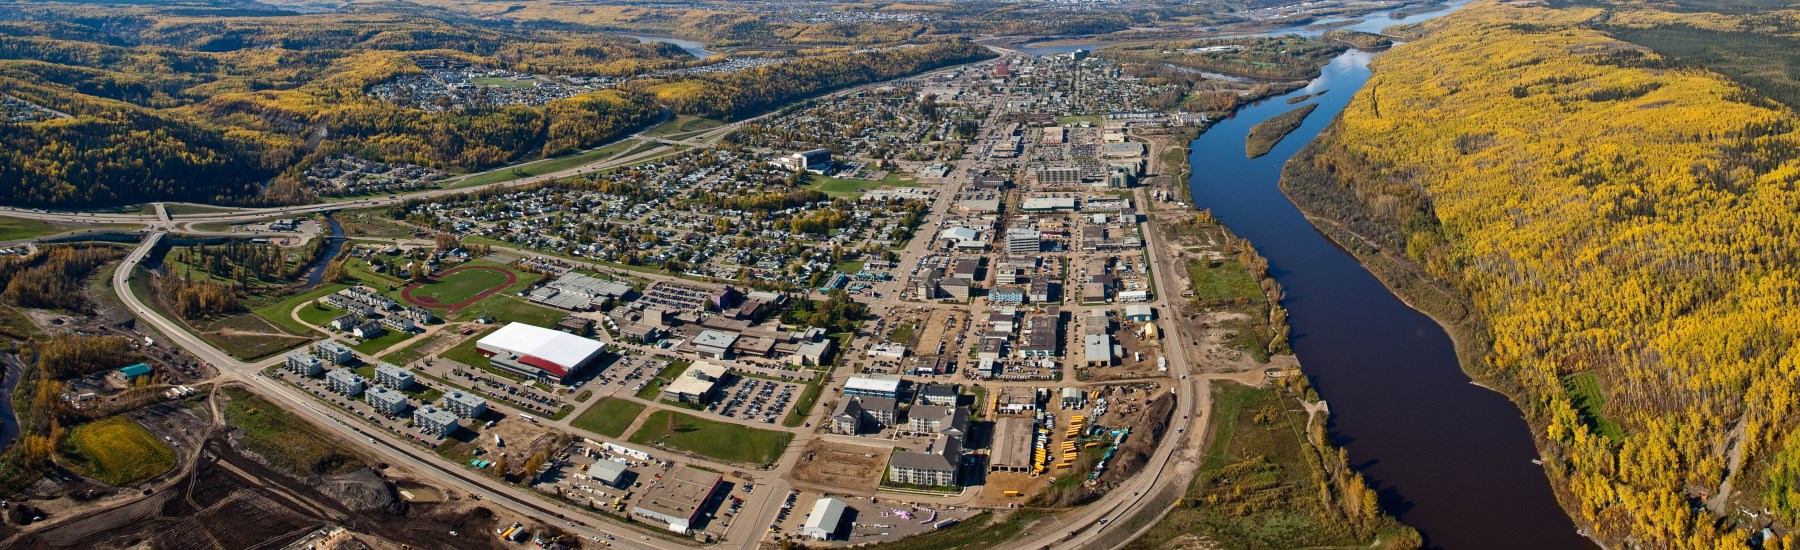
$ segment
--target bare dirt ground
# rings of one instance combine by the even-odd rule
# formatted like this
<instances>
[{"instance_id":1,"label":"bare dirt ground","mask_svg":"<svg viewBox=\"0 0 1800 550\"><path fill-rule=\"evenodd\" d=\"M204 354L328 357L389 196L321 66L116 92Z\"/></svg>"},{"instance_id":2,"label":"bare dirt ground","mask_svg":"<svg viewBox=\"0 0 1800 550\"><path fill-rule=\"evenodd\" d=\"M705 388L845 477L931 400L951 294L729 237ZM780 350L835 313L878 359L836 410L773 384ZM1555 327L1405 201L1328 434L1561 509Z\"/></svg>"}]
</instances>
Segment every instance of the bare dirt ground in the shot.
<instances>
[{"instance_id":1,"label":"bare dirt ground","mask_svg":"<svg viewBox=\"0 0 1800 550\"><path fill-rule=\"evenodd\" d=\"M797 486L832 492L867 496L875 494L888 460L889 452L875 447L834 443L819 439L813 439L804 450L800 460L792 469L789 478Z\"/></svg>"}]
</instances>

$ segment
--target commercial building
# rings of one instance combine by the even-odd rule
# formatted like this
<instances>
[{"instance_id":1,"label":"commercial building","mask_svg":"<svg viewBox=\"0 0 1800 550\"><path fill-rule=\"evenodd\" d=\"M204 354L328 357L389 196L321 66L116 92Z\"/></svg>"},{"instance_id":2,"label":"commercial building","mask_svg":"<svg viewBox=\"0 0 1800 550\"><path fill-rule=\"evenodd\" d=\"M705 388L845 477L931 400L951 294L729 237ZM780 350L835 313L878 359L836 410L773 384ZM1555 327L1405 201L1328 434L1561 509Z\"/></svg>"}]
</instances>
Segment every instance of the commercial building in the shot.
<instances>
[{"instance_id":1,"label":"commercial building","mask_svg":"<svg viewBox=\"0 0 1800 550\"><path fill-rule=\"evenodd\" d=\"M365 401L379 412L390 416L399 415L410 407L410 402L405 393L385 387L376 387L364 393Z\"/></svg>"},{"instance_id":2,"label":"commercial building","mask_svg":"<svg viewBox=\"0 0 1800 550\"><path fill-rule=\"evenodd\" d=\"M729 372L726 367L706 362L695 362L662 390L662 399L699 405L704 405L712 399L719 384L723 382Z\"/></svg>"},{"instance_id":3,"label":"commercial building","mask_svg":"<svg viewBox=\"0 0 1800 550\"><path fill-rule=\"evenodd\" d=\"M889 479L898 483L932 486L958 486L960 464L962 455L961 438L942 434L925 452L897 451L892 454L889 466Z\"/></svg>"},{"instance_id":4,"label":"commercial building","mask_svg":"<svg viewBox=\"0 0 1800 550\"><path fill-rule=\"evenodd\" d=\"M1087 334L1084 338L1084 349L1085 365L1091 367L1102 367L1112 365L1114 357L1112 339L1110 335L1100 334Z\"/></svg>"},{"instance_id":5,"label":"commercial building","mask_svg":"<svg viewBox=\"0 0 1800 550\"><path fill-rule=\"evenodd\" d=\"M1124 319L1128 321L1139 322L1147 322L1154 319L1154 311L1149 305L1143 304L1133 304L1125 307L1124 314Z\"/></svg>"},{"instance_id":6,"label":"commercial building","mask_svg":"<svg viewBox=\"0 0 1800 550\"><path fill-rule=\"evenodd\" d=\"M1072 212L1076 210L1077 203L1075 197L1062 196L1058 197L1042 196L1035 196L1024 199L1021 206L1021 211L1029 213Z\"/></svg>"},{"instance_id":7,"label":"commercial building","mask_svg":"<svg viewBox=\"0 0 1800 550\"><path fill-rule=\"evenodd\" d=\"M1006 231L1005 238L1006 245L1005 249L1007 254L1037 254L1041 249L1041 233L1037 230L1026 228L1010 228Z\"/></svg>"},{"instance_id":8,"label":"commercial building","mask_svg":"<svg viewBox=\"0 0 1800 550\"><path fill-rule=\"evenodd\" d=\"M848 507L843 501L833 498L820 498L816 502L806 519L802 532L803 535L816 540L830 540L836 536L842 525Z\"/></svg>"},{"instance_id":9,"label":"commercial building","mask_svg":"<svg viewBox=\"0 0 1800 550\"><path fill-rule=\"evenodd\" d=\"M380 363L375 368L376 382L380 385L399 390L409 389L416 381L414 375L410 370L387 363Z\"/></svg>"},{"instance_id":10,"label":"commercial building","mask_svg":"<svg viewBox=\"0 0 1800 550\"><path fill-rule=\"evenodd\" d=\"M703 357L722 360L730 357L732 347L741 336L736 333L714 330L704 330L694 337L692 345L696 353Z\"/></svg>"},{"instance_id":11,"label":"commercial building","mask_svg":"<svg viewBox=\"0 0 1800 550\"><path fill-rule=\"evenodd\" d=\"M633 290L629 284L605 280L575 272L569 272L550 282L529 292L527 298L531 301L567 310L582 311L605 307L612 302L627 297Z\"/></svg>"},{"instance_id":12,"label":"commercial building","mask_svg":"<svg viewBox=\"0 0 1800 550\"><path fill-rule=\"evenodd\" d=\"M848 396L879 397L889 399L897 399L901 382L900 377L895 376L891 377L852 377L846 381L844 393Z\"/></svg>"},{"instance_id":13,"label":"commercial building","mask_svg":"<svg viewBox=\"0 0 1800 550\"><path fill-rule=\"evenodd\" d=\"M319 358L307 354L303 351L297 350L287 354L283 368L289 372L301 376L317 376L323 372L323 368Z\"/></svg>"},{"instance_id":14,"label":"commercial building","mask_svg":"<svg viewBox=\"0 0 1800 550\"><path fill-rule=\"evenodd\" d=\"M331 391L354 397L361 394L366 387L366 381L363 377L348 369L341 368L328 371L325 376L327 386Z\"/></svg>"},{"instance_id":15,"label":"commercial building","mask_svg":"<svg viewBox=\"0 0 1800 550\"><path fill-rule=\"evenodd\" d=\"M426 406L416 410L413 417L415 425L421 433L441 438L449 435L461 427L459 417L453 413L431 406Z\"/></svg>"},{"instance_id":16,"label":"commercial building","mask_svg":"<svg viewBox=\"0 0 1800 550\"><path fill-rule=\"evenodd\" d=\"M959 397L959 393L955 385L932 383L923 386L918 392L917 400L922 404L950 407L956 406Z\"/></svg>"},{"instance_id":17,"label":"commercial building","mask_svg":"<svg viewBox=\"0 0 1800 550\"><path fill-rule=\"evenodd\" d=\"M601 342L551 329L514 322L480 339L477 343L477 351L490 359L491 365L535 378L565 382L601 357L605 351Z\"/></svg>"},{"instance_id":18,"label":"commercial building","mask_svg":"<svg viewBox=\"0 0 1800 550\"><path fill-rule=\"evenodd\" d=\"M486 400L478 396L457 391L445 395L441 403L444 409L460 417L479 417L487 411L487 405Z\"/></svg>"},{"instance_id":19,"label":"commercial building","mask_svg":"<svg viewBox=\"0 0 1800 550\"><path fill-rule=\"evenodd\" d=\"M819 171L827 167L832 163L830 150L826 149L816 149L783 156L769 162L777 166L779 166L798 171Z\"/></svg>"},{"instance_id":20,"label":"commercial building","mask_svg":"<svg viewBox=\"0 0 1800 550\"><path fill-rule=\"evenodd\" d=\"M722 482L720 474L705 471L689 466L680 466L645 489L645 495L632 512L638 516L665 523L669 530L679 533L687 533L713 498Z\"/></svg>"}]
</instances>

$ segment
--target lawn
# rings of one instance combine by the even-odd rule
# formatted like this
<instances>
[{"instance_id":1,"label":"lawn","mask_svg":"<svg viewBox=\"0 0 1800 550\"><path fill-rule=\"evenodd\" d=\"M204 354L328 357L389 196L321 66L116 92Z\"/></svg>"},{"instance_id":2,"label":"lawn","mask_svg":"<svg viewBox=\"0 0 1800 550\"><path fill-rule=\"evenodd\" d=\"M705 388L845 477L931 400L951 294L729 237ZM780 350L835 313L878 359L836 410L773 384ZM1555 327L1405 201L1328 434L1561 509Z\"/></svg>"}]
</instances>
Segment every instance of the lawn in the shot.
<instances>
[{"instance_id":1,"label":"lawn","mask_svg":"<svg viewBox=\"0 0 1800 550\"><path fill-rule=\"evenodd\" d=\"M493 318L496 324L504 324L508 322L520 322L548 328L569 314L565 312L529 303L503 292L486 298L457 311L454 317L460 320L468 320L486 316Z\"/></svg>"},{"instance_id":2,"label":"lawn","mask_svg":"<svg viewBox=\"0 0 1800 550\"><path fill-rule=\"evenodd\" d=\"M835 270L843 273L853 275L862 271L866 263L862 261L848 261L839 263L834 266Z\"/></svg>"},{"instance_id":3,"label":"lawn","mask_svg":"<svg viewBox=\"0 0 1800 550\"><path fill-rule=\"evenodd\" d=\"M538 83L535 79L523 81L500 77L478 77L470 79L470 83L483 86L489 86L512 89L521 89L538 87Z\"/></svg>"},{"instance_id":4,"label":"lawn","mask_svg":"<svg viewBox=\"0 0 1800 550\"><path fill-rule=\"evenodd\" d=\"M504 182L539 175L558 172L611 158L639 143L633 139L626 139L592 150L574 154L531 162L474 174L447 184L443 187L451 189Z\"/></svg>"},{"instance_id":5,"label":"lawn","mask_svg":"<svg viewBox=\"0 0 1800 550\"><path fill-rule=\"evenodd\" d=\"M507 284L512 275L503 268L483 266L456 267L450 272L440 274L424 284L414 288L409 293L411 297L430 303L449 305L460 304L482 293Z\"/></svg>"},{"instance_id":6,"label":"lawn","mask_svg":"<svg viewBox=\"0 0 1800 550\"><path fill-rule=\"evenodd\" d=\"M83 473L104 483L115 486L129 486L149 480L170 470L175 466L175 455L173 449L152 435L131 418L119 415L79 425L70 430L66 444L70 457Z\"/></svg>"},{"instance_id":7,"label":"lawn","mask_svg":"<svg viewBox=\"0 0 1800 550\"><path fill-rule=\"evenodd\" d=\"M818 190L833 197L852 198L859 196L864 193L884 186L895 187L909 187L916 186L916 180L905 180L896 172L881 180L876 181L847 179L807 173L805 187Z\"/></svg>"},{"instance_id":8,"label":"lawn","mask_svg":"<svg viewBox=\"0 0 1800 550\"><path fill-rule=\"evenodd\" d=\"M164 209L169 216L176 216L206 214L224 213L232 211L232 209L220 207L201 205L169 203L164 205Z\"/></svg>"},{"instance_id":9,"label":"lawn","mask_svg":"<svg viewBox=\"0 0 1800 550\"><path fill-rule=\"evenodd\" d=\"M498 328L479 331L455 346L439 354L439 357L474 367L488 367L488 358L480 354L476 349L476 342Z\"/></svg>"},{"instance_id":10,"label":"lawn","mask_svg":"<svg viewBox=\"0 0 1800 550\"><path fill-rule=\"evenodd\" d=\"M643 389L637 392L636 397L646 400L656 400L662 387L672 381L692 363L687 361L674 361L658 371L653 380L647 380Z\"/></svg>"},{"instance_id":11,"label":"lawn","mask_svg":"<svg viewBox=\"0 0 1800 550\"><path fill-rule=\"evenodd\" d=\"M380 357L384 361L403 366L423 358L424 354L419 351L423 346L433 343L444 337L444 333L440 332L429 337L421 339L401 349Z\"/></svg>"},{"instance_id":12,"label":"lawn","mask_svg":"<svg viewBox=\"0 0 1800 550\"><path fill-rule=\"evenodd\" d=\"M31 219L7 217L0 217L0 241L5 241L27 239L57 233L65 230L45 222Z\"/></svg>"},{"instance_id":13,"label":"lawn","mask_svg":"<svg viewBox=\"0 0 1800 550\"><path fill-rule=\"evenodd\" d=\"M648 445L659 444L675 450L685 451L727 462L750 464L769 464L778 459L792 438L792 433L752 428L710 420L684 413L666 410L659 410L649 414L642 426L629 438L632 443Z\"/></svg>"},{"instance_id":14,"label":"lawn","mask_svg":"<svg viewBox=\"0 0 1800 550\"><path fill-rule=\"evenodd\" d=\"M645 409L645 405L629 400L613 398L604 398L584 411L571 422L571 426L604 436L614 438L622 437L625 431Z\"/></svg>"},{"instance_id":15,"label":"lawn","mask_svg":"<svg viewBox=\"0 0 1800 550\"><path fill-rule=\"evenodd\" d=\"M352 346L356 351L367 355L372 355L413 337L414 333L389 330L377 337L360 342Z\"/></svg>"},{"instance_id":16,"label":"lawn","mask_svg":"<svg viewBox=\"0 0 1800 550\"><path fill-rule=\"evenodd\" d=\"M309 304L301 306L295 311L302 321L318 326L324 327L333 320L344 315L346 310L321 303L316 305Z\"/></svg>"},{"instance_id":17,"label":"lawn","mask_svg":"<svg viewBox=\"0 0 1800 550\"><path fill-rule=\"evenodd\" d=\"M678 115L676 118L643 131L643 135L653 137L670 137L680 134L692 133L720 127L725 123L715 120L702 118L690 115Z\"/></svg>"},{"instance_id":18,"label":"lawn","mask_svg":"<svg viewBox=\"0 0 1800 550\"><path fill-rule=\"evenodd\" d=\"M815 405L822 391L824 383L821 378L809 384L806 387L796 399L793 408L784 419L782 424L787 427L798 427L803 424Z\"/></svg>"},{"instance_id":19,"label":"lawn","mask_svg":"<svg viewBox=\"0 0 1800 550\"><path fill-rule=\"evenodd\" d=\"M313 331L292 318L292 312L298 307L313 300L335 292L349 286L345 284L326 284L312 290L294 295L256 307L251 311L258 316L296 334L309 334Z\"/></svg>"},{"instance_id":20,"label":"lawn","mask_svg":"<svg viewBox=\"0 0 1800 550\"><path fill-rule=\"evenodd\" d=\"M352 472L364 466L363 462L348 450L332 443L333 439L320 432L305 420L242 388L228 387L224 390L231 399L225 406L226 423L238 432L245 447L261 456L272 465L295 476L325 475Z\"/></svg>"}]
</instances>

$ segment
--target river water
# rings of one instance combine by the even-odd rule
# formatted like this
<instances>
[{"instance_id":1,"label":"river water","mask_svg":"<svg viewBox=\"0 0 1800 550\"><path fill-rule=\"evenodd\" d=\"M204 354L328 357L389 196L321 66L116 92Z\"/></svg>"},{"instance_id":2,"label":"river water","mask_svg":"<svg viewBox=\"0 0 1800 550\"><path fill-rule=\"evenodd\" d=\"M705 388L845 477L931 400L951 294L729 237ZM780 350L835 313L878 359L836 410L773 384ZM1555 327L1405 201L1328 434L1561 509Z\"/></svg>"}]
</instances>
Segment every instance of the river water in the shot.
<instances>
[{"instance_id":1,"label":"river water","mask_svg":"<svg viewBox=\"0 0 1800 550\"><path fill-rule=\"evenodd\" d=\"M699 59L704 59L711 56L715 53L705 49L703 43L696 41L671 37L644 35L623 35L635 39L641 43L648 42L662 42L676 45L691 55Z\"/></svg>"},{"instance_id":2,"label":"river water","mask_svg":"<svg viewBox=\"0 0 1800 550\"><path fill-rule=\"evenodd\" d=\"M1354 50L1336 58L1309 87L1250 106L1205 132L1192 145L1194 205L1208 209L1235 232L1251 241L1270 262L1270 272L1285 289L1293 346L1303 368L1332 410L1331 437L1348 450L1351 464L1381 492L1384 508L1423 533L1429 547L1456 549L1538 549L1591 548L1553 498L1545 473L1533 462L1536 452L1520 411L1499 394L1474 385L1461 370L1450 339L1436 322L1405 305L1352 257L1314 229L1277 187L1283 163L1328 125L1369 77L1368 63L1376 54ZM1253 124L1296 107L1284 99L1329 89L1327 93L1304 103L1318 103L1318 109L1266 157L1245 159L1245 137Z\"/></svg>"},{"instance_id":3,"label":"river water","mask_svg":"<svg viewBox=\"0 0 1800 550\"><path fill-rule=\"evenodd\" d=\"M1308 37L1316 37L1330 30L1345 30L1378 33L1384 28L1394 25L1420 22L1445 15L1467 4L1467 0L1446 3L1435 9L1414 13L1404 12L1407 8L1377 11L1351 18L1338 17L1324 18L1305 25L1281 28L1259 33L1207 36L1203 38L1227 38L1253 36L1269 36L1292 34ZM1064 43L1036 46L1027 44L1014 48L1024 53L1038 55L1065 53L1081 50L1091 51L1108 43L1095 41L1080 43ZM1315 25L1322 26L1345 21L1357 21L1350 24L1328 28L1306 28Z\"/></svg>"}]
</instances>

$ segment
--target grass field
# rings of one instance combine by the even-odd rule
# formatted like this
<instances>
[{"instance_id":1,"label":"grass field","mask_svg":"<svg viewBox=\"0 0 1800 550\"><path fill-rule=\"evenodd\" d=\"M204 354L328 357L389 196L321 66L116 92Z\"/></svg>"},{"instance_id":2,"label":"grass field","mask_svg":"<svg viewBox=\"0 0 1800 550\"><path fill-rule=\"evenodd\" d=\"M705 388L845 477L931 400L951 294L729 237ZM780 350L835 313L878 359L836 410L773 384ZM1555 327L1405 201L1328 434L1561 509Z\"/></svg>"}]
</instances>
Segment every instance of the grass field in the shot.
<instances>
[{"instance_id":1,"label":"grass field","mask_svg":"<svg viewBox=\"0 0 1800 550\"><path fill-rule=\"evenodd\" d=\"M885 186L896 187L912 187L917 185L916 179L909 179L898 172L892 172L884 179L876 181L847 179L808 173L805 187L815 189L834 197L851 198L859 196L868 191Z\"/></svg>"},{"instance_id":2,"label":"grass field","mask_svg":"<svg viewBox=\"0 0 1800 550\"><path fill-rule=\"evenodd\" d=\"M629 438L630 442L647 445L660 444L672 449L681 450L727 462L750 464L767 464L777 460L792 438L792 433L759 429L705 419L689 414L665 410L659 410L649 414L642 426Z\"/></svg>"},{"instance_id":3,"label":"grass field","mask_svg":"<svg viewBox=\"0 0 1800 550\"><path fill-rule=\"evenodd\" d=\"M565 170L611 158L639 143L636 139L626 139L594 150L506 167L471 175L463 179L445 184L443 187L452 189L510 181L527 177L558 172Z\"/></svg>"},{"instance_id":4,"label":"grass field","mask_svg":"<svg viewBox=\"0 0 1800 550\"><path fill-rule=\"evenodd\" d=\"M129 486L151 479L168 471L175 466L175 455L173 449L153 436L133 419L120 415L81 424L70 430L66 444L70 457L83 473L104 483L115 486Z\"/></svg>"},{"instance_id":5,"label":"grass field","mask_svg":"<svg viewBox=\"0 0 1800 550\"><path fill-rule=\"evenodd\" d=\"M639 399L652 400L657 399L662 387L671 381L688 367L692 363L687 361L673 361L659 371L652 380L647 380L643 389L638 391L636 395Z\"/></svg>"},{"instance_id":6,"label":"grass field","mask_svg":"<svg viewBox=\"0 0 1800 550\"><path fill-rule=\"evenodd\" d=\"M367 355L372 355L413 337L414 333L389 330L377 337L360 342L352 346L356 351Z\"/></svg>"},{"instance_id":7,"label":"grass field","mask_svg":"<svg viewBox=\"0 0 1800 550\"><path fill-rule=\"evenodd\" d=\"M1582 421L1594 432L1614 441L1624 440L1625 434L1620 425L1604 416L1603 412L1606 401L1605 395L1599 385L1597 377L1591 372L1570 374L1563 378L1563 384L1569 393L1573 403L1577 408Z\"/></svg>"},{"instance_id":8,"label":"grass field","mask_svg":"<svg viewBox=\"0 0 1800 550\"><path fill-rule=\"evenodd\" d=\"M326 284L312 290L269 302L263 305L254 307L252 312L260 317L286 329L294 334L309 334L314 331L293 320L291 313L298 307L313 300L335 292L349 286L345 284Z\"/></svg>"},{"instance_id":9,"label":"grass field","mask_svg":"<svg viewBox=\"0 0 1800 550\"><path fill-rule=\"evenodd\" d=\"M476 78L471 78L469 82L476 85L497 87L511 89L521 89L538 87L536 79L530 80L520 81L499 77L478 77Z\"/></svg>"},{"instance_id":10,"label":"grass field","mask_svg":"<svg viewBox=\"0 0 1800 550\"><path fill-rule=\"evenodd\" d=\"M690 115L679 115L675 118L641 132L646 136L655 137L671 137L680 134L688 134L719 127L725 123L715 120L702 118Z\"/></svg>"},{"instance_id":11,"label":"grass field","mask_svg":"<svg viewBox=\"0 0 1800 550\"><path fill-rule=\"evenodd\" d=\"M783 426L790 427L798 427L803 424L818 400L824 385L822 379L809 383L796 399L794 405L782 422Z\"/></svg>"},{"instance_id":12,"label":"grass field","mask_svg":"<svg viewBox=\"0 0 1800 550\"><path fill-rule=\"evenodd\" d=\"M296 476L324 475L350 472L363 467L363 462L348 450L331 443L332 438L327 437L306 421L241 388L227 387L224 391L231 399L224 409L227 423L238 431L244 445L276 467Z\"/></svg>"},{"instance_id":13,"label":"grass field","mask_svg":"<svg viewBox=\"0 0 1800 550\"><path fill-rule=\"evenodd\" d=\"M1238 261L1220 260L1211 262L1191 262L1187 267L1196 300L1203 306L1238 305L1264 300L1264 296L1254 277Z\"/></svg>"},{"instance_id":14,"label":"grass field","mask_svg":"<svg viewBox=\"0 0 1800 550\"><path fill-rule=\"evenodd\" d=\"M590 407L572 421L571 426L608 437L617 438L623 436L625 431L636 418L645 410L645 406L636 402L614 398L604 398Z\"/></svg>"},{"instance_id":15,"label":"grass field","mask_svg":"<svg viewBox=\"0 0 1800 550\"><path fill-rule=\"evenodd\" d=\"M489 364L487 358L476 351L476 342L498 328L479 330L457 345L439 354L441 358L458 362L473 367L484 367Z\"/></svg>"},{"instance_id":16,"label":"grass field","mask_svg":"<svg viewBox=\"0 0 1800 550\"><path fill-rule=\"evenodd\" d=\"M46 222L31 219L7 217L0 217L0 241L27 239L57 233L64 230Z\"/></svg>"},{"instance_id":17,"label":"grass field","mask_svg":"<svg viewBox=\"0 0 1800 550\"><path fill-rule=\"evenodd\" d=\"M187 204L179 204L172 203L164 205L164 209L168 215L173 216L222 213L231 211L233 209L211 206Z\"/></svg>"},{"instance_id":18,"label":"grass field","mask_svg":"<svg viewBox=\"0 0 1800 550\"><path fill-rule=\"evenodd\" d=\"M408 291L409 300L417 300L420 304L429 307L451 307L463 304L481 294L508 284L516 276L504 268L489 266L462 266L438 275L431 280Z\"/></svg>"},{"instance_id":19,"label":"grass field","mask_svg":"<svg viewBox=\"0 0 1800 550\"><path fill-rule=\"evenodd\" d=\"M413 362L425 356L418 350L424 346L435 342L444 337L444 333L440 332L430 336L416 341L401 349L381 357L382 360L402 366Z\"/></svg>"}]
</instances>

